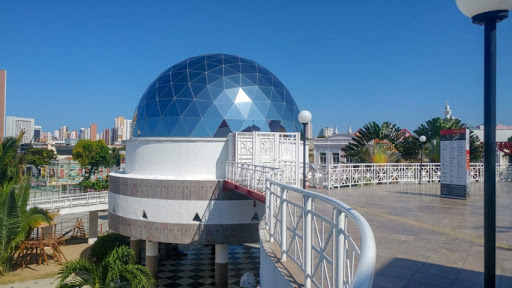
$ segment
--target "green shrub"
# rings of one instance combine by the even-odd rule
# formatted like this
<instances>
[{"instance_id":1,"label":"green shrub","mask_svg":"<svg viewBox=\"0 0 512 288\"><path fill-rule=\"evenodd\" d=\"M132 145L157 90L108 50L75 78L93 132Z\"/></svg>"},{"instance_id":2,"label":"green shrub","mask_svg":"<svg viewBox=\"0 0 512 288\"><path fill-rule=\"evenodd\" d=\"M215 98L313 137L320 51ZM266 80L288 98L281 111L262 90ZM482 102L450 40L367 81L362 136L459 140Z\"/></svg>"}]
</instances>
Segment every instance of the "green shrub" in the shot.
<instances>
[{"instance_id":1,"label":"green shrub","mask_svg":"<svg viewBox=\"0 0 512 288\"><path fill-rule=\"evenodd\" d=\"M91 252L89 257L96 263L101 263L105 258L110 253L117 247L124 246L129 246L130 244L129 237L120 234L114 233L109 233L105 235L100 237L99 237L95 243L91 247Z\"/></svg>"}]
</instances>

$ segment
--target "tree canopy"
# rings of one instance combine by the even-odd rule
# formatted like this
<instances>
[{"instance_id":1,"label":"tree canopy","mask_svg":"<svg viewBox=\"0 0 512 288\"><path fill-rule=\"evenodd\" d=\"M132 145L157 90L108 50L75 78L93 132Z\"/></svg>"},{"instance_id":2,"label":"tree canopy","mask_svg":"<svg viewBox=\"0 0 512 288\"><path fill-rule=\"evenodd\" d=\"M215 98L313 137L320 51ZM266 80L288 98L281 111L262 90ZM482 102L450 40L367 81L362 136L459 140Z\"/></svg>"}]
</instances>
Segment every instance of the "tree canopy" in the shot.
<instances>
[{"instance_id":1,"label":"tree canopy","mask_svg":"<svg viewBox=\"0 0 512 288\"><path fill-rule=\"evenodd\" d=\"M23 133L20 133L17 138L12 137L8 137L4 138L0 145L0 187L2 187L7 183L14 181L15 184L19 183L22 178L22 173L25 161L24 154L19 154L18 152L23 135Z\"/></svg>"},{"instance_id":2,"label":"tree canopy","mask_svg":"<svg viewBox=\"0 0 512 288\"><path fill-rule=\"evenodd\" d=\"M510 136L507 140L508 142L512 142L512 136Z\"/></svg>"},{"instance_id":3,"label":"tree canopy","mask_svg":"<svg viewBox=\"0 0 512 288\"><path fill-rule=\"evenodd\" d=\"M78 141L73 150L73 160L77 161L82 167L89 169L89 173L86 177L86 181L93 175L94 171L99 169L99 167L112 167L112 157L110 149L103 140L94 141L88 140L83 139Z\"/></svg>"},{"instance_id":4,"label":"tree canopy","mask_svg":"<svg viewBox=\"0 0 512 288\"><path fill-rule=\"evenodd\" d=\"M53 160L57 158L57 156L53 150L42 148L30 148L26 151L25 158L26 164L31 165L35 165L33 166L37 167L49 164L51 160Z\"/></svg>"}]
</instances>

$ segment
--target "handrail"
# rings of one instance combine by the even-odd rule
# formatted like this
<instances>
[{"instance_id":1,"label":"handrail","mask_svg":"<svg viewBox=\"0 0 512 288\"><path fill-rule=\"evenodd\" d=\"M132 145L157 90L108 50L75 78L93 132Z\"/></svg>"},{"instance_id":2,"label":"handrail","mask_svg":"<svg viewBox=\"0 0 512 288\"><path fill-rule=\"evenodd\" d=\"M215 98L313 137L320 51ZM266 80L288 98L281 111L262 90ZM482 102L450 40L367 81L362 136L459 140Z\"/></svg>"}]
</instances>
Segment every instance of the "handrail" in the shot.
<instances>
[{"instance_id":1,"label":"handrail","mask_svg":"<svg viewBox=\"0 0 512 288\"><path fill-rule=\"evenodd\" d=\"M75 194L54 196L50 197L41 197L29 199L27 204L27 208L35 207L39 207L53 210L65 208L87 206L101 204L108 204L108 191L102 191L100 192L94 192Z\"/></svg>"},{"instance_id":2,"label":"handrail","mask_svg":"<svg viewBox=\"0 0 512 288\"><path fill-rule=\"evenodd\" d=\"M277 168L238 162L227 162L226 167L226 179L245 186L265 192L265 226L269 233L271 242L277 242L281 250L281 261L286 262L288 258L297 264L304 274L304 281L305 287L349 287L366 288L372 286L375 271L376 255L376 247L374 235L368 222L356 211L339 200L314 192L281 183L285 170ZM348 231L348 220L352 221L358 227L360 239L359 246ZM324 213L315 206L315 202L327 204L332 210L328 213ZM296 193L305 200L301 203L297 203L297 199L288 197L289 193ZM328 251L335 251L331 256ZM293 235L288 239L288 234ZM263 188L260 183L264 184Z\"/></svg>"},{"instance_id":3,"label":"handrail","mask_svg":"<svg viewBox=\"0 0 512 288\"><path fill-rule=\"evenodd\" d=\"M410 182L417 183L421 181L426 182L439 182L441 177L441 165L438 163L384 163L380 164L366 163L358 163L356 164L349 164L311 165L311 172L309 175L312 179L311 184L315 187L326 187L330 189L335 187L339 187L370 184L382 184ZM512 164L497 164L496 169L496 181L501 182L512 182ZM471 182L482 182L484 178L484 167L482 163L470 163L469 176Z\"/></svg>"}]
</instances>

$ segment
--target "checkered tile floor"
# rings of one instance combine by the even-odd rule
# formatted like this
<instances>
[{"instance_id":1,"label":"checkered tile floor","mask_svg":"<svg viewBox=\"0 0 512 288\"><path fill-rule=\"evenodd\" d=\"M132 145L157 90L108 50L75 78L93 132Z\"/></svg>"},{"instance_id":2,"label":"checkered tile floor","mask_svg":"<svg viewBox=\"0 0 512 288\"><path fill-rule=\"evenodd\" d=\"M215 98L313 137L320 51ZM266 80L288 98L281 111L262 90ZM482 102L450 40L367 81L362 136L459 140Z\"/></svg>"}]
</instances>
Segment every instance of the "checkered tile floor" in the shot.
<instances>
[{"instance_id":1,"label":"checkered tile floor","mask_svg":"<svg viewBox=\"0 0 512 288\"><path fill-rule=\"evenodd\" d=\"M176 259L165 261L159 263L158 282L159 287L180 287L184 288L205 287L215 287L215 270L214 255L211 255L211 247L207 246L188 246L181 248L189 255L180 259ZM239 287L241 277L246 272L252 272L259 283L259 245L244 245L242 246L229 246L229 270L228 279L229 287Z\"/></svg>"}]
</instances>

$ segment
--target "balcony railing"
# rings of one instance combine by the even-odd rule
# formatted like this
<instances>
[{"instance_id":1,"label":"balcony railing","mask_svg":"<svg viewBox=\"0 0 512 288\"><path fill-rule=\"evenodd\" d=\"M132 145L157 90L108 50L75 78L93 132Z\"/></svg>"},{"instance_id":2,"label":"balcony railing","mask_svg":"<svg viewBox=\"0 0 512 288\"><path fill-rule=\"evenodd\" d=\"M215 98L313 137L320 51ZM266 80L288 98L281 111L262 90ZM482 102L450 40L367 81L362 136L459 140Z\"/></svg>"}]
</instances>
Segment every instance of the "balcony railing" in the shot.
<instances>
[{"instance_id":1,"label":"balcony railing","mask_svg":"<svg viewBox=\"0 0 512 288\"><path fill-rule=\"evenodd\" d=\"M100 192L93 192L77 194L55 196L49 197L41 197L29 199L27 206L27 208L38 207L50 210L56 210L65 208L69 208L102 204L108 204L108 191L102 191Z\"/></svg>"}]
</instances>

